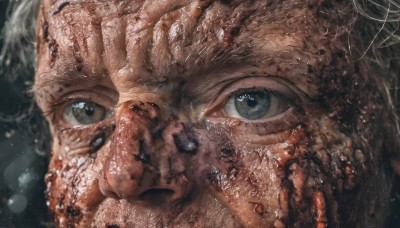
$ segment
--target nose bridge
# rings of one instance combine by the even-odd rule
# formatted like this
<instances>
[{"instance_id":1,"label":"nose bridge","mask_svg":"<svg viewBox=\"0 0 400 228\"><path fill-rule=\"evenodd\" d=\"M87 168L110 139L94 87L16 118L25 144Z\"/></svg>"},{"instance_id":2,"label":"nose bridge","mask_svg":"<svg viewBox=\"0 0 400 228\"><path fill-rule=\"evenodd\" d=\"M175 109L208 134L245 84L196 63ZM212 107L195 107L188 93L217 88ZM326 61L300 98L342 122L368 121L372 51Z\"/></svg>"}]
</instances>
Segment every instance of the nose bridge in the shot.
<instances>
[{"instance_id":1,"label":"nose bridge","mask_svg":"<svg viewBox=\"0 0 400 228\"><path fill-rule=\"evenodd\" d=\"M190 184L185 173L185 161L177 151L178 147L183 147L179 144L188 144L188 137L178 136L184 129L183 124L172 120L168 117L161 118L161 109L154 103L128 102L121 105L116 116L116 127L110 147L108 158L104 160L103 171L100 181L100 188L104 195L120 198L127 198L135 200L147 200L162 197L161 201L173 201L185 196L189 190ZM193 150L195 145L191 145L188 150Z\"/></svg>"}]
</instances>

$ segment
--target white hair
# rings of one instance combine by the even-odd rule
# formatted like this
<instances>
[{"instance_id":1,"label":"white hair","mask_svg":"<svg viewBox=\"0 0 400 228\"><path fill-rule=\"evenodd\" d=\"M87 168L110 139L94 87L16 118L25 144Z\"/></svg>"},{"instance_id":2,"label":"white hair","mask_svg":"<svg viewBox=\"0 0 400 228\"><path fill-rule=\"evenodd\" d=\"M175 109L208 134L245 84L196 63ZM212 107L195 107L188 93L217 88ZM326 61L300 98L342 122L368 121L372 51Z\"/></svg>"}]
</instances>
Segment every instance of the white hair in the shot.
<instances>
[{"instance_id":1,"label":"white hair","mask_svg":"<svg viewBox=\"0 0 400 228\"><path fill-rule=\"evenodd\" d=\"M10 0L7 12L7 20L4 25L1 37L1 40L3 45L0 54L0 74L6 75L10 81L14 81L19 77L23 77L27 79L32 80L35 64L35 30L36 12L39 4L39 0Z\"/></svg>"},{"instance_id":2,"label":"white hair","mask_svg":"<svg viewBox=\"0 0 400 228\"><path fill-rule=\"evenodd\" d=\"M381 83L381 92L386 102L387 107L391 113L396 128L397 134L400 134L400 49L400 0L353 0L353 4L356 11L361 15L360 20L363 20L364 31L362 35L367 36L363 39L368 42L362 56L368 58L368 59L389 74L385 75L379 75Z\"/></svg>"}]
</instances>

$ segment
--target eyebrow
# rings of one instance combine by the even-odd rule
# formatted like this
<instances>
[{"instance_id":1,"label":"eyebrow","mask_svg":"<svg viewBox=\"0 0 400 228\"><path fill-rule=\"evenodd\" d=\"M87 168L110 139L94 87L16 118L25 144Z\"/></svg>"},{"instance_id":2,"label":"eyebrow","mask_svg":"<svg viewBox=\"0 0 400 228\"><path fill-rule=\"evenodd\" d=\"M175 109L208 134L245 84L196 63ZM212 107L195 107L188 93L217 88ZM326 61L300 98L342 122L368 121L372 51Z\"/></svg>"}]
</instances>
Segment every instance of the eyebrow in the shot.
<instances>
[{"instance_id":1,"label":"eyebrow","mask_svg":"<svg viewBox=\"0 0 400 228\"><path fill-rule=\"evenodd\" d=\"M72 69L68 67L63 73L57 73L61 70L53 69L46 72L42 72L35 76L35 82L31 92L36 92L41 90L46 87L51 86L55 84L73 84L85 82L92 82L98 80L108 78L104 75L92 74L88 74L84 71L80 71L76 69Z\"/></svg>"}]
</instances>

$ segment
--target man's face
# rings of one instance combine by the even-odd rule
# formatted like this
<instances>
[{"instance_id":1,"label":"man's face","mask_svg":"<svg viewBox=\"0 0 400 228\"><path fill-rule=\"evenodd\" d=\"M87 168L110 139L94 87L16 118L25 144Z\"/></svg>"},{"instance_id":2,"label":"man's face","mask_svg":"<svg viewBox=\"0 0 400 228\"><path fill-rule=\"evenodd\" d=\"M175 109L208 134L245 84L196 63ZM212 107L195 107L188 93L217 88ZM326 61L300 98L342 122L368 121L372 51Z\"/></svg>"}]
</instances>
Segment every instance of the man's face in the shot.
<instances>
[{"instance_id":1,"label":"man's face","mask_svg":"<svg viewBox=\"0 0 400 228\"><path fill-rule=\"evenodd\" d=\"M320 227L353 224L363 213L358 210L367 183L366 174L381 146L370 126L361 121L378 120L380 106L372 105L369 95L362 96L357 92L363 85L360 67L353 62L348 49L354 42L345 35L346 7L317 1L132 1L62 1L44 0L38 15L38 70L36 76L35 93L38 103L50 122L53 138L53 146L49 171L46 177L48 202L59 226L129 227Z\"/></svg>"}]
</instances>

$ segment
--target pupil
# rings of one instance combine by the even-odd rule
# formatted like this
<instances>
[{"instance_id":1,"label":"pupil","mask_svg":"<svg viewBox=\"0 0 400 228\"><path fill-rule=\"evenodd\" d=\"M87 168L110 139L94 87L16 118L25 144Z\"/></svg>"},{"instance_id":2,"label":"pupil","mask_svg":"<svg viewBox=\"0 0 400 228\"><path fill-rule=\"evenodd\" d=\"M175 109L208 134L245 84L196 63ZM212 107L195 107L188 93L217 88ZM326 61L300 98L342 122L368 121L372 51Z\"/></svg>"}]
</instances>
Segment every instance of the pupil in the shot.
<instances>
[{"instance_id":1,"label":"pupil","mask_svg":"<svg viewBox=\"0 0 400 228\"><path fill-rule=\"evenodd\" d=\"M257 105L257 101L252 97L249 97L247 103L248 106L251 107L255 107Z\"/></svg>"},{"instance_id":2,"label":"pupil","mask_svg":"<svg viewBox=\"0 0 400 228\"><path fill-rule=\"evenodd\" d=\"M89 116L92 116L94 114L94 110L92 106L85 106L85 114Z\"/></svg>"},{"instance_id":3,"label":"pupil","mask_svg":"<svg viewBox=\"0 0 400 228\"><path fill-rule=\"evenodd\" d=\"M235 107L239 115L244 118L251 120L255 120L263 117L268 111L270 107L270 94L267 92L260 92L256 91L258 92L245 92L240 94L235 97Z\"/></svg>"},{"instance_id":4,"label":"pupil","mask_svg":"<svg viewBox=\"0 0 400 228\"><path fill-rule=\"evenodd\" d=\"M98 122L104 119L105 115L105 109L101 106L100 106L95 103L91 102L82 101L80 102L73 103L71 109L73 117L74 118L75 118L78 123L83 124L89 124L93 123Z\"/></svg>"}]
</instances>

